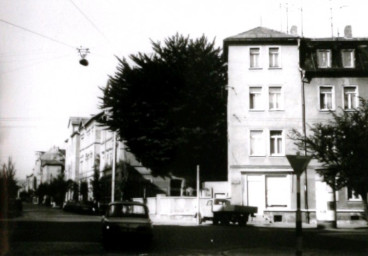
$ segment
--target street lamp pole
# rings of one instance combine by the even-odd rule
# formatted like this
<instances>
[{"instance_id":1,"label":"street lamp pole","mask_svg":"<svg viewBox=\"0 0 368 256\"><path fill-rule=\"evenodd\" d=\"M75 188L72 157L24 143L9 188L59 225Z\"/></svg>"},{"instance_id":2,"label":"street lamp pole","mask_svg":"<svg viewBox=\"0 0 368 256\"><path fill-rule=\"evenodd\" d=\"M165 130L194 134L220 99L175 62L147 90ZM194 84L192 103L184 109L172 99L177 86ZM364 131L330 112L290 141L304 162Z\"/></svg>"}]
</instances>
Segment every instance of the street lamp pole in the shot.
<instances>
[{"instance_id":1,"label":"street lamp pole","mask_svg":"<svg viewBox=\"0 0 368 256\"><path fill-rule=\"evenodd\" d=\"M200 168L198 164L197 166L196 181L197 197L197 224L200 224L200 218L201 220L200 211Z\"/></svg>"},{"instance_id":2,"label":"street lamp pole","mask_svg":"<svg viewBox=\"0 0 368 256\"><path fill-rule=\"evenodd\" d=\"M113 135L112 141L113 143L113 148L112 146L113 154L112 172L111 184L111 202L114 202L115 200L115 181L116 163L116 133L114 130Z\"/></svg>"},{"instance_id":3,"label":"street lamp pole","mask_svg":"<svg viewBox=\"0 0 368 256\"><path fill-rule=\"evenodd\" d=\"M297 174L296 191L296 204L297 202L296 218L296 256L301 256L302 254L302 225L301 206L301 193L300 195L301 187L300 174Z\"/></svg>"}]
</instances>

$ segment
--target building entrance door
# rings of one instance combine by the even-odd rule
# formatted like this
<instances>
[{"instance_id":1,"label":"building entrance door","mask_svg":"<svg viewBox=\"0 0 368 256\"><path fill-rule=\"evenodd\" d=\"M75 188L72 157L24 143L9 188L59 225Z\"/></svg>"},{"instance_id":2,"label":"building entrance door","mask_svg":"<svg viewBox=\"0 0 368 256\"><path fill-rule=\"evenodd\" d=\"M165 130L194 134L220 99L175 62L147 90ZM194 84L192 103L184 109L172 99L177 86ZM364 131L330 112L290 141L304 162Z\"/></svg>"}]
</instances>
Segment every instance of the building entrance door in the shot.
<instances>
[{"instance_id":1,"label":"building entrance door","mask_svg":"<svg viewBox=\"0 0 368 256\"><path fill-rule=\"evenodd\" d=\"M247 205L252 206L258 207L258 211L257 215L263 215L264 207L265 209L265 187L264 176L262 175L248 175L247 178L247 198Z\"/></svg>"}]
</instances>

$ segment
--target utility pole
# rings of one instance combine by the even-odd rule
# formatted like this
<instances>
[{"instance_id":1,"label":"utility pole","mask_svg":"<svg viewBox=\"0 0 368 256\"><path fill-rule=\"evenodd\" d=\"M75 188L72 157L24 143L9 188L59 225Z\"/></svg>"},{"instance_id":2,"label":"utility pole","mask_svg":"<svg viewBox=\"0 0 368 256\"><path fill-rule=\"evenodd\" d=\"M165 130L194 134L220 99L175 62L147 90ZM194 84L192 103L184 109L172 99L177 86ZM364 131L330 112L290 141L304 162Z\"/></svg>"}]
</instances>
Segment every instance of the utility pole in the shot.
<instances>
[{"instance_id":1,"label":"utility pole","mask_svg":"<svg viewBox=\"0 0 368 256\"><path fill-rule=\"evenodd\" d=\"M116 133L114 130L112 139L113 145L112 149L113 151L113 158L111 180L111 202L114 202L115 200L115 181L116 163Z\"/></svg>"},{"instance_id":2,"label":"utility pole","mask_svg":"<svg viewBox=\"0 0 368 256\"><path fill-rule=\"evenodd\" d=\"M200 168L198 164L197 166L196 182L197 184L196 183L197 195L197 224L200 224L200 218L201 220L200 211Z\"/></svg>"}]
</instances>

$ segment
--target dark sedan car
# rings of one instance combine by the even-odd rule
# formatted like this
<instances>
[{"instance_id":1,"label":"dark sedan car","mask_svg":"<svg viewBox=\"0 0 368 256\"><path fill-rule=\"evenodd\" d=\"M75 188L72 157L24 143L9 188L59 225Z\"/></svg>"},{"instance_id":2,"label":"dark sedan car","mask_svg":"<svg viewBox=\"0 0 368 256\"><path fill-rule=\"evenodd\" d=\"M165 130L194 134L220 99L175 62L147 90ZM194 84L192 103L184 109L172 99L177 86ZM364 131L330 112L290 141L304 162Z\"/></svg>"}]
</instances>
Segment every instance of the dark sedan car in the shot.
<instances>
[{"instance_id":1,"label":"dark sedan car","mask_svg":"<svg viewBox=\"0 0 368 256\"><path fill-rule=\"evenodd\" d=\"M104 216L102 218L102 241L104 245L113 245L122 246L135 244L144 247L148 246L151 242L152 238L152 223L149 217L148 209L146 205L136 202L114 202L109 205Z\"/></svg>"}]
</instances>

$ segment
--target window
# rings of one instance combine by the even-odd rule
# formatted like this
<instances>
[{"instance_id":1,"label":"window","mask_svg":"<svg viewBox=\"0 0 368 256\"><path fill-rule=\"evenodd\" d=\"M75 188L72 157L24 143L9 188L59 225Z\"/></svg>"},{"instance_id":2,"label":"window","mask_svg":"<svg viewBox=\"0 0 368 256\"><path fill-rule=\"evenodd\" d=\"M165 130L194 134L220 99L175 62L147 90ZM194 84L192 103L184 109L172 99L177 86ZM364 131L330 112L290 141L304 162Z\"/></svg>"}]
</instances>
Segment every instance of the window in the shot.
<instances>
[{"instance_id":1,"label":"window","mask_svg":"<svg viewBox=\"0 0 368 256\"><path fill-rule=\"evenodd\" d=\"M272 110L278 110L282 109L282 104L281 91L281 87L269 87L269 109Z\"/></svg>"},{"instance_id":2,"label":"window","mask_svg":"<svg viewBox=\"0 0 368 256\"><path fill-rule=\"evenodd\" d=\"M250 68L260 68L259 58L260 54L260 48L250 48Z\"/></svg>"},{"instance_id":3,"label":"window","mask_svg":"<svg viewBox=\"0 0 368 256\"><path fill-rule=\"evenodd\" d=\"M354 50L350 49L345 49L341 51L342 63L343 67L346 68L354 68L355 66L355 61Z\"/></svg>"},{"instance_id":4,"label":"window","mask_svg":"<svg viewBox=\"0 0 368 256\"><path fill-rule=\"evenodd\" d=\"M252 110L258 110L262 109L262 87L250 87L249 90L249 100L250 104L249 108Z\"/></svg>"},{"instance_id":5,"label":"window","mask_svg":"<svg viewBox=\"0 0 368 256\"><path fill-rule=\"evenodd\" d=\"M267 207L287 207L289 206L290 198L290 188L289 181L286 175L282 176L266 176L266 203Z\"/></svg>"},{"instance_id":6,"label":"window","mask_svg":"<svg viewBox=\"0 0 368 256\"><path fill-rule=\"evenodd\" d=\"M280 67L279 58L279 48L277 47L272 47L270 48L269 49L269 67L272 68L276 68Z\"/></svg>"},{"instance_id":7,"label":"window","mask_svg":"<svg viewBox=\"0 0 368 256\"><path fill-rule=\"evenodd\" d=\"M352 188L348 187L347 188L347 197L349 201L361 201L362 199L360 195L355 192Z\"/></svg>"},{"instance_id":8,"label":"window","mask_svg":"<svg viewBox=\"0 0 368 256\"><path fill-rule=\"evenodd\" d=\"M334 107L333 101L334 103L333 87L329 86L321 86L320 89L320 93L319 97L320 101L320 110L332 110Z\"/></svg>"},{"instance_id":9,"label":"window","mask_svg":"<svg viewBox=\"0 0 368 256\"><path fill-rule=\"evenodd\" d=\"M330 68L331 66L331 50L319 50L317 51L318 67L321 68Z\"/></svg>"},{"instance_id":10,"label":"window","mask_svg":"<svg viewBox=\"0 0 368 256\"><path fill-rule=\"evenodd\" d=\"M261 130L253 130L255 131L250 131L250 155L253 156L264 156L265 154L265 145L263 131Z\"/></svg>"},{"instance_id":11,"label":"window","mask_svg":"<svg viewBox=\"0 0 368 256\"><path fill-rule=\"evenodd\" d=\"M351 86L347 87L344 87L344 109L346 110L350 110L354 109L358 107L358 102L357 87L355 86Z\"/></svg>"},{"instance_id":12,"label":"window","mask_svg":"<svg viewBox=\"0 0 368 256\"><path fill-rule=\"evenodd\" d=\"M281 155L283 152L283 136L282 131L270 131L270 155L273 156Z\"/></svg>"}]
</instances>

